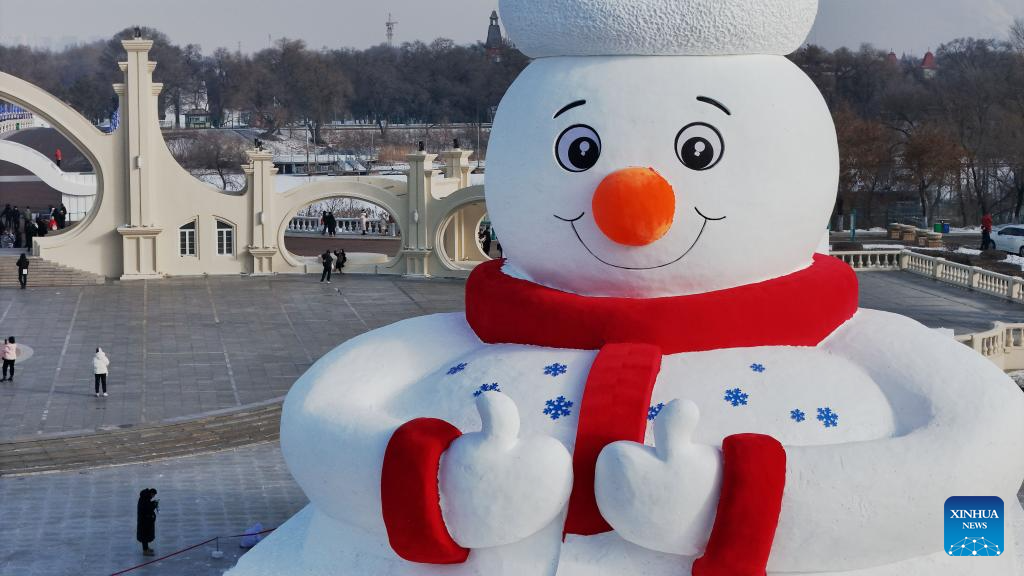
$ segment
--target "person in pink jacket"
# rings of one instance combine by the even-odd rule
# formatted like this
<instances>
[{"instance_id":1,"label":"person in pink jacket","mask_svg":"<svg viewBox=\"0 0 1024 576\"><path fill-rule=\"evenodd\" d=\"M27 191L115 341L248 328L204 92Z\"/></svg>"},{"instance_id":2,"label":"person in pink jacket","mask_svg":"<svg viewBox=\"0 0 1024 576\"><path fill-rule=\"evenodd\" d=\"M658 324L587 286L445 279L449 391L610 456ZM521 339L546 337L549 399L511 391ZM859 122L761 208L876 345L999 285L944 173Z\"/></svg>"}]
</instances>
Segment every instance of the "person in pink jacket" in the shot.
<instances>
[{"instance_id":1,"label":"person in pink jacket","mask_svg":"<svg viewBox=\"0 0 1024 576\"><path fill-rule=\"evenodd\" d=\"M2 369L3 377L0 382L13 382L15 367L15 362L17 358L17 347L15 337L11 336L5 340L0 354L3 362Z\"/></svg>"}]
</instances>

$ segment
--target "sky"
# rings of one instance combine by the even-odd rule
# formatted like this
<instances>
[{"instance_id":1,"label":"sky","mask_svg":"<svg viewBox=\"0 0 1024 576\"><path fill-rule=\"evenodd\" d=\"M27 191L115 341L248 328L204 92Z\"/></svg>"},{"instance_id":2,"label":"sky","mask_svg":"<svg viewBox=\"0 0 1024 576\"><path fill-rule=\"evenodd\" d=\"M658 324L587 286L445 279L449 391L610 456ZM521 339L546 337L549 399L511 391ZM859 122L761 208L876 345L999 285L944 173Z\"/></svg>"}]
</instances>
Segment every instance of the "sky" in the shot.
<instances>
[{"instance_id":1,"label":"sky","mask_svg":"<svg viewBox=\"0 0 1024 576\"><path fill-rule=\"evenodd\" d=\"M50 48L108 37L120 29L137 24L155 27L167 33L176 43L198 43L208 52L219 46L251 52L265 47L274 39L285 37L304 39L311 47L349 47L362 48L383 42L389 12L395 22L395 41L400 42L447 37L464 44L484 39L490 12L497 7L497 0L295 0L285 2L266 0L0 0L0 44L23 43ZM1024 17L1024 0L821 0L820 16L809 40L832 49L842 46L856 47L865 42L900 53L921 54L948 40L964 36L1004 38L1014 17Z\"/></svg>"}]
</instances>

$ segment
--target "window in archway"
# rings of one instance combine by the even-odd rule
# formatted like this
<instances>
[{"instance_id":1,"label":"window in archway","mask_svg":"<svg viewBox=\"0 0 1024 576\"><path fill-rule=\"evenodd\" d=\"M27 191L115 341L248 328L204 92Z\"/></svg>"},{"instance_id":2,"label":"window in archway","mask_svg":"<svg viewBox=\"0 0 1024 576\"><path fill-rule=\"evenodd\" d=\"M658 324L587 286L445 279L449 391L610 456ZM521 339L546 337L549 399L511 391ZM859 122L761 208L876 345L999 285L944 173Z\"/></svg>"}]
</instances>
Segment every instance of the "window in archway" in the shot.
<instances>
[{"instance_id":1,"label":"window in archway","mask_svg":"<svg viewBox=\"0 0 1024 576\"><path fill-rule=\"evenodd\" d=\"M179 228L179 252L181 256L196 256L196 221L184 225Z\"/></svg>"},{"instance_id":2,"label":"window in archway","mask_svg":"<svg viewBox=\"0 0 1024 576\"><path fill-rule=\"evenodd\" d=\"M234 255L234 226L220 220L216 220L217 252L220 255Z\"/></svg>"}]
</instances>

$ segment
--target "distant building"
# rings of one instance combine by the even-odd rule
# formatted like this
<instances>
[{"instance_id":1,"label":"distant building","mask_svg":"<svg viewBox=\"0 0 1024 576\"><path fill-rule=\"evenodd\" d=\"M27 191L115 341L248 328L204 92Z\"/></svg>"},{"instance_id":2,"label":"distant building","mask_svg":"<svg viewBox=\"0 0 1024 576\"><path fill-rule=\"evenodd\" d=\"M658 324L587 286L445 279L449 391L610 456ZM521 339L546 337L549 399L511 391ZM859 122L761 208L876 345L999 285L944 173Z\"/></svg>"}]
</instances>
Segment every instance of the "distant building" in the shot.
<instances>
[{"instance_id":1,"label":"distant building","mask_svg":"<svg viewBox=\"0 0 1024 576\"><path fill-rule=\"evenodd\" d=\"M925 55L920 66L924 77L927 79L931 79L935 77L939 69L936 58L933 52L929 50Z\"/></svg>"},{"instance_id":2,"label":"distant building","mask_svg":"<svg viewBox=\"0 0 1024 576\"><path fill-rule=\"evenodd\" d=\"M492 11L485 46L487 54L491 61L496 63L502 61L505 51L511 46L504 37L499 22L499 17L496 11Z\"/></svg>"},{"instance_id":3,"label":"distant building","mask_svg":"<svg viewBox=\"0 0 1024 576\"><path fill-rule=\"evenodd\" d=\"M203 129L211 127L210 111L199 109L188 110L184 115L185 123L185 128L194 129Z\"/></svg>"},{"instance_id":4,"label":"distant building","mask_svg":"<svg viewBox=\"0 0 1024 576\"><path fill-rule=\"evenodd\" d=\"M886 63L894 67L899 65L899 59L894 51L890 51L886 58Z\"/></svg>"}]
</instances>

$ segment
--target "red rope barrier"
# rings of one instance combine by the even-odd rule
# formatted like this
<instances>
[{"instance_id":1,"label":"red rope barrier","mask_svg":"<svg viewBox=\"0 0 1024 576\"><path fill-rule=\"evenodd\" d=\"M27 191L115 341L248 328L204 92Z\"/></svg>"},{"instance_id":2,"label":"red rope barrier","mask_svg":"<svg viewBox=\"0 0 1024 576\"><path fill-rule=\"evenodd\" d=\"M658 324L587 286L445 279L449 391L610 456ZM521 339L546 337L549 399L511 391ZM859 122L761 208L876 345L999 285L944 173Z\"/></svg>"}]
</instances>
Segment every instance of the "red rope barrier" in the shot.
<instances>
[{"instance_id":1,"label":"red rope barrier","mask_svg":"<svg viewBox=\"0 0 1024 576\"><path fill-rule=\"evenodd\" d=\"M241 538L249 536L257 536L272 532L277 528L272 528L256 533L249 533L237 535L225 536L218 536L172 553L114 573L110 576L119 576L137 570L141 568L167 559L218 540L222 538L226 539Z\"/></svg>"}]
</instances>

